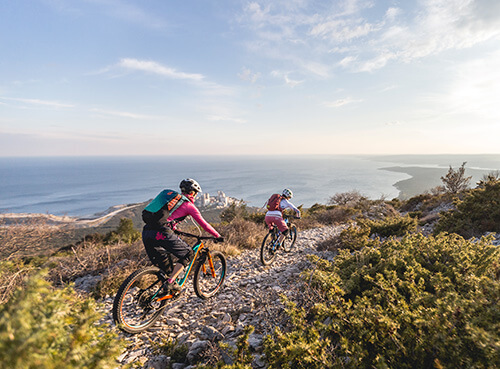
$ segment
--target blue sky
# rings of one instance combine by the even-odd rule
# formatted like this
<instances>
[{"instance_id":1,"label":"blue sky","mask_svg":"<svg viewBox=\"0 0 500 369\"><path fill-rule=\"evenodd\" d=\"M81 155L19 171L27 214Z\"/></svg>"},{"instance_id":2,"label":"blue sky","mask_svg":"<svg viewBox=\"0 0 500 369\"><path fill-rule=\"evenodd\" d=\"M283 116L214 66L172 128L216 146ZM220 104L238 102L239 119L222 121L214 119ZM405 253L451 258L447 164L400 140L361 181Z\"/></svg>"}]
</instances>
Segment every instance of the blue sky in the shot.
<instances>
[{"instance_id":1,"label":"blue sky","mask_svg":"<svg viewBox=\"0 0 500 369\"><path fill-rule=\"evenodd\" d=\"M496 0L438 0L404 1L349 0L337 1L277 0L270 1L74 0L17 0L0 2L0 156L217 154L222 155L261 154L414 154L441 153L500 153L500 2Z\"/></svg>"}]
</instances>

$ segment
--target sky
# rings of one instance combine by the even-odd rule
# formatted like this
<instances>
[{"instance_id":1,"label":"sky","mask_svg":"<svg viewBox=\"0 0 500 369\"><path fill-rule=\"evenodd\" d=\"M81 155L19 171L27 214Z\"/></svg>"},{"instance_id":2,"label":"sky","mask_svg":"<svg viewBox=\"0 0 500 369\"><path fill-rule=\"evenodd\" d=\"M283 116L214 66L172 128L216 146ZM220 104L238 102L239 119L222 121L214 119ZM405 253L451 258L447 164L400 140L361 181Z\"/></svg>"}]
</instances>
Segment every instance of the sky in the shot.
<instances>
[{"instance_id":1,"label":"sky","mask_svg":"<svg viewBox=\"0 0 500 369\"><path fill-rule=\"evenodd\" d=\"M500 153L500 0L434 0L406 1L344 0L334 1L296 0L218 1L196 0L7 0L0 2L0 156L166 155L383 154L473 154Z\"/></svg>"}]
</instances>

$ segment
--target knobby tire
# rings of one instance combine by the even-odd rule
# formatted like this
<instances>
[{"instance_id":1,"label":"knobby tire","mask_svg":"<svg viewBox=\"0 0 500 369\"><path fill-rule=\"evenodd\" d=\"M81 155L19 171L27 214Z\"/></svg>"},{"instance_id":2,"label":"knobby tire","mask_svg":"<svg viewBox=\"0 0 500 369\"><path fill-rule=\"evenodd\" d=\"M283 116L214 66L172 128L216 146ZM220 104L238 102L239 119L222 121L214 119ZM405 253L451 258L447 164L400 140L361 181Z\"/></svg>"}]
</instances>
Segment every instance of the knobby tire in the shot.
<instances>
[{"instance_id":1,"label":"knobby tire","mask_svg":"<svg viewBox=\"0 0 500 369\"><path fill-rule=\"evenodd\" d=\"M275 247L273 252L273 244L277 238L278 237L276 233L272 231L267 234L263 240L260 252L260 257L262 264L266 266L272 263L272 262L276 256L277 251L278 247Z\"/></svg>"},{"instance_id":2,"label":"knobby tire","mask_svg":"<svg viewBox=\"0 0 500 369\"><path fill-rule=\"evenodd\" d=\"M138 333L147 329L153 325L160 316L166 306L168 300L156 301L154 297L158 292L167 278L165 274L157 267L151 266L136 271L126 278L120 287L115 297L113 305L113 318L116 325L122 330L129 333Z\"/></svg>"},{"instance_id":3,"label":"knobby tire","mask_svg":"<svg viewBox=\"0 0 500 369\"><path fill-rule=\"evenodd\" d=\"M209 262L209 255L202 256L199 263L198 262L195 268L193 282L195 294L202 299L207 299L215 295L223 284L226 276L226 261L225 257L221 252L215 251L211 251L210 253L213 263L213 271ZM212 275L212 271L216 276Z\"/></svg>"},{"instance_id":4,"label":"knobby tire","mask_svg":"<svg viewBox=\"0 0 500 369\"><path fill-rule=\"evenodd\" d=\"M289 231L284 239L283 246L284 251L289 253L292 249L296 241L297 237L297 230L296 226L292 224L293 225L289 226Z\"/></svg>"}]
</instances>

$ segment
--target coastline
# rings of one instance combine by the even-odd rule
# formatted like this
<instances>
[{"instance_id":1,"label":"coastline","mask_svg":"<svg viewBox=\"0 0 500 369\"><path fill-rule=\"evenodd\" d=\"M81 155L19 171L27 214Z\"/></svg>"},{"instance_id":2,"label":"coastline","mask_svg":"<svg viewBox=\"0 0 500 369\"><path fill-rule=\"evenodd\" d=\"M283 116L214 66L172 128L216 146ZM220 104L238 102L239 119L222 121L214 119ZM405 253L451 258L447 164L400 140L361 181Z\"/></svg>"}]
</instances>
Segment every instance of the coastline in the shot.
<instances>
[{"instance_id":1,"label":"coastline","mask_svg":"<svg viewBox=\"0 0 500 369\"><path fill-rule=\"evenodd\" d=\"M404 200L427 192L434 188L443 184L441 177L446 175L449 170L449 167L430 167L408 166L395 166L393 167L385 167L379 169L383 170L407 174L411 176L410 178L396 182L393 186L400 192L397 198ZM471 169L466 167L465 173L466 177L472 176L470 183L470 187L474 187L477 182L484 176L492 171L488 169Z\"/></svg>"}]
</instances>

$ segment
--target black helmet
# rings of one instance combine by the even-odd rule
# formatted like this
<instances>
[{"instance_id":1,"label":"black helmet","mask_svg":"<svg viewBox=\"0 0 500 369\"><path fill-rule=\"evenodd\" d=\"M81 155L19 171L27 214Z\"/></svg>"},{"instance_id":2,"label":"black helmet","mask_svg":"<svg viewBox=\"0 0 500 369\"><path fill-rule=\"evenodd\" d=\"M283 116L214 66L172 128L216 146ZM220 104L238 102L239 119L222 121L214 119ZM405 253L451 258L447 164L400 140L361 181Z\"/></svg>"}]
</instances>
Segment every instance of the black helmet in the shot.
<instances>
[{"instance_id":1,"label":"black helmet","mask_svg":"<svg viewBox=\"0 0 500 369\"><path fill-rule=\"evenodd\" d=\"M193 179L189 178L182 180L179 186L182 192L184 193L188 193L192 191L198 192L202 191L201 187L198 183L198 182Z\"/></svg>"}]
</instances>

